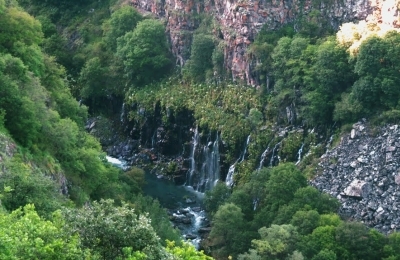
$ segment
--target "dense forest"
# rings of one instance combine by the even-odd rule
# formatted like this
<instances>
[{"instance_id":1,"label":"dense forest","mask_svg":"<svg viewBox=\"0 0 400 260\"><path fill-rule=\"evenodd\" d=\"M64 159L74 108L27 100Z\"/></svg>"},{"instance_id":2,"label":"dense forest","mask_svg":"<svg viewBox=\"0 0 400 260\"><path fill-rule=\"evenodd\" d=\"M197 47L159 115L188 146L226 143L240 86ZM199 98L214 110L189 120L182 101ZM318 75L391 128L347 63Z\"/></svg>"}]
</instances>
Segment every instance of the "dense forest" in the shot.
<instances>
[{"instance_id":1,"label":"dense forest","mask_svg":"<svg viewBox=\"0 0 400 260\"><path fill-rule=\"evenodd\" d=\"M218 33L218 23L208 15L196 14L195 21L198 25L193 34L187 61L183 67L176 67L166 34L165 21L144 14L122 1L74 1L0 0L0 184L1 188L0 233L0 259L264 259L382 259L391 260L400 259L400 233L384 234L361 223L344 219L338 215L339 201L307 184L318 173L315 167L324 150L318 143L334 133L337 138L360 118L366 117L374 125L399 122L400 116L400 33L365 22L344 24L336 33L317 12L312 12L297 21L283 25L279 30L262 29L248 50L247 56L256 62L255 75L262 84L257 89L232 78L224 65L223 40ZM201 131L219 133L226 147L224 161L237 165L231 186L221 181L205 194L204 205L211 223L211 231L198 252L190 243L183 242L179 231L172 226L167 212L158 201L142 194L145 170L134 166L124 172L109 163L98 139L84 130L88 117L118 118L123 103L129 108L122 123L144 126L148 118L160 115L164 127L174 129L180 115L187 113ZM258 158L266 146L281 145L278 163L271 162L266 168ZM303 127L306 131L292 131L283 139L276 138L272 130L278 126ZM247 159L236 163L244 140L251 135ZM310 152L300 163L297 152L300 147ZM166 174L174 172L176 165L170 164Z\"/></svg>"}]
</instances>

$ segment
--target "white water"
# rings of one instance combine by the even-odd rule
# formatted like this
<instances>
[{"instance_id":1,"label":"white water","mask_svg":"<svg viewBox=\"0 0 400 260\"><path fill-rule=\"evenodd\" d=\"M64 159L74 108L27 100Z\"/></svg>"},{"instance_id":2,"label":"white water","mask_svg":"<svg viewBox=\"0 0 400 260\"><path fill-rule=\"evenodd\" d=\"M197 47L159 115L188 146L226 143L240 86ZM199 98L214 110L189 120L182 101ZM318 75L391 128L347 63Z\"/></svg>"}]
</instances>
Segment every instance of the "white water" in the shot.
<instances>
[{"instance_id":1,"label":"white water","mask_svg":"<svg viewBox=\"0 0 400 260\"><path fill-rule=\"evenodd\" d=\"M106 156L106 160L113 165L119 168L124 170L127 169L128 166L127 166L125 161L122 161L116 158L110 157L111 156Z\"/></svg>"},{"instance_id":2,"label":"white water","mask_svg":"<svg viewBox=\"0 0 400 260\"><path fill-rule=\"evenodd\" d=\"M190 159L190 168L187 174L185 186L192 186L194 190L197 191L203 192L207 190L211 190L215 186L218 181L220 177L220 161L219 146L220 138L218 133L216 134L215 141L208 140L206 145L202 145L200 141L200 137L197 126L192 137L192 145Z\"/></svg>"},{"instance_id":3,"label":"white water","mask_svg":"<svg viewBox=\"0 0 400 260\"><path fill-rule=\"evenodd\" d=\"M123 123L124 123L125 117L125 103L122 104L122 105L120 117L120 122Z\"/></svg>"},{"instance_id":4,"label":"white water","mask_svg":"<svg viewBox=\"0 0 400 260\"><path fill-rule=\"evenodd\" d=\"M295 165L298 165L300 162L302 157L301 157L303 150L304 144L303 142L299 150L298 151L298 159Z\"/></svg>"},{"instance_id":5,"label":"white water","mask_svg":"<svg viewBox=\"0 0 400 260\"><path fill-rule=\"evenodd\" d=\"M251 136L250 134L247 138L245 146L239 162L240 163L244 161L247 151L247 149L251 139L250 140Z\"/></svg>"},{"instance_id":6,"label":"white water","mask_svg":"<svg viewBox=\"0 0 400 260\"><path fill-rule=\"evenodd\" d=\"M270 167L273 167L274 166L275 158L276 157L277 161L278 159L278 165L279 163L279 156L275 156L275 155L276 152L278 147L280 146L281 142L278 142L274 147L272 151L272 155L270 159Z\"/></svg>"},{"instance_id":7,"label":"white water","mask_svg":"<svg viewBox=\"0 0 400 260\"><path fill-rule=\"evenodd\" d=\"M233 178L235 171L236 164L244 161L247 151L247 149L251 139L251 135L250 134L247 138L246 143L244 147L244 149L239 158L237 159L235 163L231 165L228 171L225 182L226 186L231 187L233 186Z\"/></svg>"},{"instance_id":8,"label":"white water","mask_svg":"<svg viewBox=\"0 0 400 260\"><path fill-rule=\"evenodd\" d=\"M231 165L228 171L225 183L226 183L226 186L231 187L233 186L233 177L235 170L235 168L237 161L235 163Z\"/></svg>"},{"instance_id":9,"label":"white water","mask_svg":"<svg viewBox=\"0 0 400 260\"><path fill-rule=\"evenodd\" d=\"M197 238L191 240L190 242L194 245L196 249L199 249L199 247L201 240L200 236L198 232L199 230L202 226L203 221L205 218L205 214L204 210L198 211L193 211L191 207L188 207L184 209L194 216L192 218L192 223L188 229L183 231L185 232L184 233L197 236L195 237ZM187 238L187 235L184 235L185 238Z\"/></svg>"},{"instance_id":10,"label":"white water","mask_svg":"<svg viewBox=\"0 0 400 260\"><path fill-rule=\"evenodd\" d=\"M264 152L262 154L260 158L260 163L258 169L257 167L257 171L260 171L263 166L264 162L266 158L266 156L269 151L269 145Z\"/></svg>"}]
</instances>

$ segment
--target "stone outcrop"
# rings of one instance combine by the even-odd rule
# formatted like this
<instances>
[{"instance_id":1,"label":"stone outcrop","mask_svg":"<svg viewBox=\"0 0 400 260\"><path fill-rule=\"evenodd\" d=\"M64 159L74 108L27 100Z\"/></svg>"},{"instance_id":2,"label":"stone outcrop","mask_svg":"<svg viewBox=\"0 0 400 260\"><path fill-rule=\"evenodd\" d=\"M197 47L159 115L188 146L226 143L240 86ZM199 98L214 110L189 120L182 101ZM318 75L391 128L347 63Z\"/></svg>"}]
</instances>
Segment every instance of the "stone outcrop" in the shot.
<instances>
[{"instance_id":1,"label":"stone outcrop","mask_svg":"<svg viewBox=\"0 0 400 260\"><path fill-rule=\"evenodd\" d=\"M400 127L397 125L390 125L378 128L372 129L364 122L360 122L353 125L353 128L350 133L342 137L338 146L328 151L322 156L320 165L322 173L312 180L312 184L320 190L326 192L339 199L341 203L340 213L348 218L358 220L363 222L369 226L385 232L400 229Z\"/></svg>"},{"instance_id":2,"label":"stone outcrop","mask_svg":"<svg viewBox=\"0 0 400 260\"><path fill-rule=\"evenodd\" d=\"M232 78L246 81L248 85L258 86L260 83L256 77L254 69L257 62L248 52L248 48L264 25L269 29L276 29L287 23L295 21L300 15L306 15L313 10L318 10L331 27L337 30L342 23L361 20L379 23L392 27L399 27L398 20L399 14L395 0L356 0L330 1L296 0L216 0L212 1L184 0L130 0L130 3L142 12L147 12L165 20L173 54L178 65L182 66L189 57L192 32L197 28L198 24L197 14L204 13L214 16L220 27L213 33L224 40L224 67L232 73Z\"/></svg>"}]
</instances>

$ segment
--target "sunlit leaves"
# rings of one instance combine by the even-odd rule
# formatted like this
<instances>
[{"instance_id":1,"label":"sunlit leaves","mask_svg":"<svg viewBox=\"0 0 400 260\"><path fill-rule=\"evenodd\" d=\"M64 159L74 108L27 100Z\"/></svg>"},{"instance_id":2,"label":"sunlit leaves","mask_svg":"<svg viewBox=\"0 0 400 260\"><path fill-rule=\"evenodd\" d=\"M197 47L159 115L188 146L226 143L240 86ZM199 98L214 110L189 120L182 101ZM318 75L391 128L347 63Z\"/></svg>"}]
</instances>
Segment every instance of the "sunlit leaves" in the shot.
<instances>
[{"instance_id":1,"label":"sunlit leaves","mask_svg":"<svg viewBox=\"0 0 400 260\"><path fill-rule=\"evenodd\" d=\"M1 242L0 259L40 259L47 260L58 259L62 260L88 259L89 254L80 248L79 238L76 234L68 235L64 232L63 220L59 213L55 213L53 221L47 221L38 216L33 205L27 205L22 209L18 209L9 214L3 213L0 214L0 238Z\"/></svg>"},{"instance_id":2,"label":"sunlit leaves","mask_svg":"<svg viewBox=\"0 0 400 260\"><path fill-rule=\"evenodd\" d=\"M29 14L14 7L9 7L0 17L0 26L1 30L0 39L0 51L6 49L11 50L14 43L19 41L24 43L29 46L30 45L38 45L42 40L43 35L42 34L40 22L36 20L31 16Z\"/></svg>"}]
</instances>

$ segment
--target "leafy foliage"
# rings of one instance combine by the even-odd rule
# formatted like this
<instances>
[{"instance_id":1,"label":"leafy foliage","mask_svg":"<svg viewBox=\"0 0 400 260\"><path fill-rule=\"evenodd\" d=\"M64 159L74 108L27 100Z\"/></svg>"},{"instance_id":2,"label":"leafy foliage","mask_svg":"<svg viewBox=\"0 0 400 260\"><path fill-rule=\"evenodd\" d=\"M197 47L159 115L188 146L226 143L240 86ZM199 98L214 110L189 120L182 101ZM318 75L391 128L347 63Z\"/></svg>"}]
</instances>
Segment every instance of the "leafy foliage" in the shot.
<instances>
[{"instance_id":1,"label":"leafy foliage","mask_svg":"<svg viewBox=\"0 0 400 260\"><path fill-rule=\"evenodd\" d=\"M138 23L134 31L128 32L123 37L118 38L117 47L117 56L123 61L125 72L125 76L128 78L129 82L136 86L140 86L143 84L149 83L167 73L170 63L164 30L164 26L158 21L150 19L146 19ZM158 75L155 78L154 75Z\"/></svg>"},{"instance_id":2,"label":"leafy foliage","mask_svg":"<svg viewBox=\"0 0 400 260\"><path fill-rule=\"evenodd\" d=\"M137 215L132 208L125 204L119 207L115 207L112 200L101 200L103 201L93 203L77 210L67 209L63 212L67 221L66 228L70 234L78 233L81 239L83 248L89 249L99 255L104 259L113 259L124 256L123 249L128 247L135 251L140 251L146 254L147 259L167 259L167 254L161 246L159 239L150 224L150 220L144 215Z\"/></svg>"},{"instance_id":3,"label":"leafy foliage","mask_svg":"<svg viewBox=\"0 0 400 260\"><path fill-rule=\"evenodd\" d=\"M107 47L113 51L115 51L117 47L117 39L123 36L130 31L133 31L137 24L142 18L138 11L132 7L128 6L124 6L117 10L111 15L110 19L103 23L103 32L104 36L103 39Z\"/></svg>"},{"instance_id":4,"label":"leafy foliage","mask_svg":"<svg viewBox=\"0 0 400 260\"><path fill-rule=\"evenodd\" d=\"M80 249L80 243L79 238L76 234L71 235L66 233L64 227L65 223L59 211L55 213L52 221L43 220L35 211L33 204L27 204L24 208L17 209L9 214L5 213L0 213L0 238L2 242L0 253L0 259L50 259L87 259L90 255L88 251Z\"/></svg>"}]
</instances>

